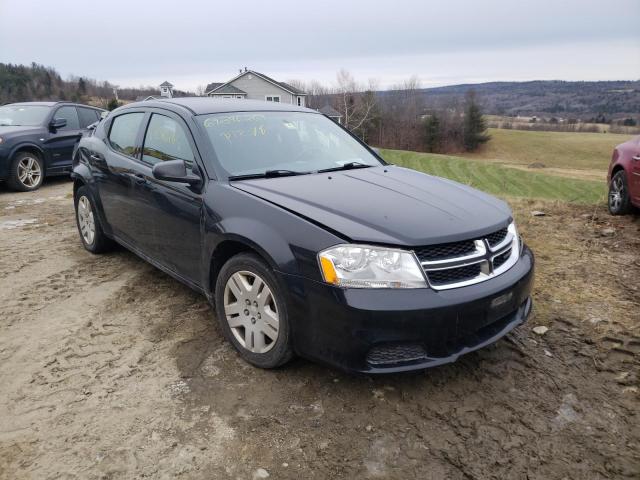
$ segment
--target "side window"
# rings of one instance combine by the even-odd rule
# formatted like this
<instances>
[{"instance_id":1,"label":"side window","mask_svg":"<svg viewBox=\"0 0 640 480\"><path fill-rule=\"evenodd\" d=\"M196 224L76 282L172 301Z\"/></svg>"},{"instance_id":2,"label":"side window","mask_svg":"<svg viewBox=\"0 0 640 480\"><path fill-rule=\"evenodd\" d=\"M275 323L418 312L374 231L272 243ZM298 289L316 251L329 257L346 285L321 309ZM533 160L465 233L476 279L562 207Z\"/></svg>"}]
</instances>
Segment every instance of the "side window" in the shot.
<instances>
[{"instance_id":1,"label":"side window","mask_svg":"<svg viewBox=\"0 0 640 480\"><path fill-rule=\"evenodd\" d=\"M174 120L163 115L153 114L150 121L145 137L143 151L143 160L153 164L163 161L172 160L184 160L190 168L193 163L194 156L186 135L184 129Z\"/></svg>"},{"instance_id":2,"label":"side window","mask_svg":"<svg viewBox=\"0 0 640 480\"><path fill-rule=\"evenodd\" d=\"M136 156L136 139L142 121L144 117L144 113L131 113L119 115L113 119L109 135L109 142L113 149L125 155L132 156Z\"/></svg>"},{"instance_id":3,"label":"side window","mask_svg":"<svg viewBox=\"0 0 640 480\"><path fill-rule=\"evenodd\" d=\"M54 114L54 118L61 118L67 120L67 125L59 130L76 130L80 129L78 115L74 106L63 106L58 109Z\"/></svg>"},{"instance_id":4,"label":"side window","mask_svg":"<svg viewBox=\"0 0 640 480\"><path fill-rule=\"evenodd\" d=\"M94 123L98 120L97 110L92 109L88 108L78 107L77 110L78 111L80 128L84 129L88 126Z\"/></svg>"}]
</instances>

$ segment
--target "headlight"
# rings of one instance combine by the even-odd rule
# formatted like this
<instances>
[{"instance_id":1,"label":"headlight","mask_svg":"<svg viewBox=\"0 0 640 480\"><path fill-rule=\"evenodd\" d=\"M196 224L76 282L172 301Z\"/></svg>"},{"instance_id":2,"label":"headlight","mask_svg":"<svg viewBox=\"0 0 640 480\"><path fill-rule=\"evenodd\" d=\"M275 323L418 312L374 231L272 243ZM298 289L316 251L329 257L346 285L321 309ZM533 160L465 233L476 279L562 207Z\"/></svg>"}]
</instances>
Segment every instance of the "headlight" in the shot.
<instances>
[{"instance_id":1,"label":"headlight","mask_svg":"<svg viewBox=\"0 0 640 480\"><path fill-rule=\"evenodd\" d=\"M413 252L402 250L360 245L339 245L323 251L318 254L321 272L325 282L336 286L354 288L427 288L423 270Z\"/></svg>"}]
</instances>

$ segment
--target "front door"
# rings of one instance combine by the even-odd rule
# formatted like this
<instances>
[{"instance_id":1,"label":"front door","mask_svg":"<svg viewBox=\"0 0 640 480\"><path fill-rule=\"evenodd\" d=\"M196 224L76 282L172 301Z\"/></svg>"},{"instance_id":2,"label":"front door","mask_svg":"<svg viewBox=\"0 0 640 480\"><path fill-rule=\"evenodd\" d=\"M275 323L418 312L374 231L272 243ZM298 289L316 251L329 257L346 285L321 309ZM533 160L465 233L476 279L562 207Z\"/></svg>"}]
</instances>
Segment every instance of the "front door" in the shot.
<instances>
[{"instance_id":1,"label":"front door","mask_svg":"<svg viewBox=\"0 0 640 480\"><path fill-rule=\"evenodd\" d=\"M53 114L52 119L66 119L66 126L55 130L51 130L46 141L46 146L49 153L49 160L47 166L47 173L61 173L71 170L73 151L82 134L76 107L71 105L66 105L58 108Z\"/></svg>"},{"instance_id":2,"label":"front door","mask_svg":"<svg viewBox=\"0 0 640 480\"><path fill-rule=\"evenodd\" d=\"M635 149L632 153L631 164L631 178L629 179L630 189L630 194L633 199L633 201L636 205L640 204L640 138L636 141Z\"/></svg>"},{"instance_id":3,"label":"front door","mask_svg":"<svg viewBox=\"0 0 640 480\"><path fill-rule=\"evenodd\" d=\"M190 171L203 177L195 152L197 151L190 132L185 124L178 116L168 112L152 113L146 130L141 157L145 167L140 170L141 178L136 187L144 201L149 216L152 220L154 236L152 241L148 246L152 257L174 272L196 284L201 285L202 264L201 231L202 207L202 197L199 189L182 183L156 180L150 171L156 163L169 160L183 160Z\"/></svg>"}]
</instances>

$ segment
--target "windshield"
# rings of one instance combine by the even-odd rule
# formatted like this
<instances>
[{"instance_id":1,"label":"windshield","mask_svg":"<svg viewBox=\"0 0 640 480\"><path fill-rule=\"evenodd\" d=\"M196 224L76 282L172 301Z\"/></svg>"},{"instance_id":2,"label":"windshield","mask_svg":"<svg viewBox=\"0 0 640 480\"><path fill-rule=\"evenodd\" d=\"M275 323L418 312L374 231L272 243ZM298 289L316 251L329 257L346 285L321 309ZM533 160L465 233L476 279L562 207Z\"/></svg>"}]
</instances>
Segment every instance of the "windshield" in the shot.
<instances>
[{"instance_id":1,"label":"windshield","mask_svg":"<svg viewBox=\"0 0 640 480\"><path fill-rule=\"evenodd\" d=\"M11 126L38 126L42 125L50 110L50 107L46 106L22 105L7 105L0 107L0 125Z\"/></svg>"},{"instance_id":2,"label":"windshield","mask_svg":"<svg viewBox=\"0 0 640 480\"><path fill-rule=\"evenodd\" d=\"M215 114L198 117L208 135L220 164L229 176L239 176L257 174L273 171L287 171L293 173L306 173L352 165L365 166L381 166L380 161L358 142L331 120L319 114L296 112L240 112L236 113Z\"/></svg>"}]
</instances>

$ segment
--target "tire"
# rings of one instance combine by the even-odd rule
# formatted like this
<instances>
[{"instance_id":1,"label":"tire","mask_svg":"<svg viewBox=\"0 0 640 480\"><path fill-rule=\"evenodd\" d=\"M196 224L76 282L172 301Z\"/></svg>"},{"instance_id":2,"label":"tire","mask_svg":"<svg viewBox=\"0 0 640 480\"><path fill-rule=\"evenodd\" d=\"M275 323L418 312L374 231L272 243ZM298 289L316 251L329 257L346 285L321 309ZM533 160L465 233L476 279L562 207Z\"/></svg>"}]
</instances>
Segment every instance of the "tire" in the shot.
<instances>
[{"instance_id":1,"label":"tire","mask_svg":"<svg viewBox=\"0 0 640 480\"><path fill-rule=\"evenodd\" d=\"M257 255L250 253L240 253L227 261L222 268L216 281L215 296L216 315L220 323L225 336L239 353L241 357L254 366L267 369L279 367L287 362L293 357L287 308L282 289L270 267Z\"/></svg>"},{"instance_id":2,"label":"tire","mask_svg":"<svg viewBox=\"0 0 640 480\"><path fill-rule=\"evenodd\" d=\"M9 174L6 181L10 189L24 192L37 190L41 186L44 179L44 166L40 156L31 152L18 152L11 161L9 169Z\"/></svg>"},{"instance_id":3,"label":"tire","mask_svg":"<svg viewBox=\"0 0 640 480\"><path fill-rule=\"evenodd\" d=\"M625 170L620 170L614 174L609 185L608 202L608 206L609 212L613 215L624 215L631 212L631 203Z\"/></svg>"},{"instance_id":4,"label":"tire","mask_svg":"<svg viewBox=\"0 0 640 480\"><path fill-rule=\"evenodd\" d=\"M98 254L110 250L113 246L113 241L105 235L99 220L99 218L96 214L95 202L89 190L86 186L82 186L76 192L74 199L76 222L81 241L85 249L94 254Z\"/></svg>"}]
</instances>

